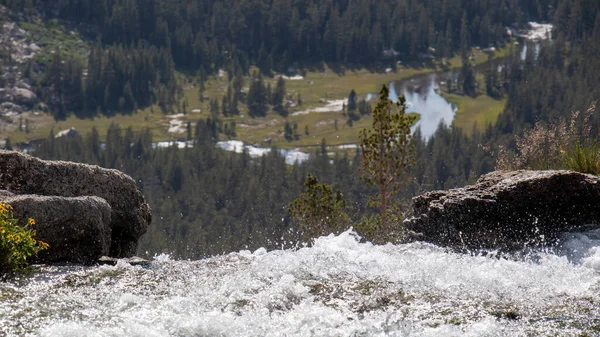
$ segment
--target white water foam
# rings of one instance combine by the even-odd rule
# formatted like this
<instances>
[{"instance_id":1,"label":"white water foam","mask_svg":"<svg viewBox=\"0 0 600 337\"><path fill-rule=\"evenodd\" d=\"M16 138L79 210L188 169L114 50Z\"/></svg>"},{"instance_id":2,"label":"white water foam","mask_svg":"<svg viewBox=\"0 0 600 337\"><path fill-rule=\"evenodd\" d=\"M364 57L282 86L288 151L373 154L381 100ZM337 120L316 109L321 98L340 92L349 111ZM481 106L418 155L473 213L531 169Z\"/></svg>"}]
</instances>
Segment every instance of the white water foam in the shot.
<instances>
[{"instance_id":1,"label":"white water foam","mask_svg":"<svg viewBox=\"0 0 600 337\"><path fill-rule=\"evenodd\" d=\"M149 269L122 264L113 267L43 267L41 271L23 281L0 283L0 335L19 336L331 336L461 336L576 335L594 330L600 322L599 295L600 275L592 257L599 256L594 245L580 263L572 263L567 256L539 253L535 262L526 259L520 261L451 253L442 248L422 243L376 246L369 243L361 243L354 232L348 231L337 236L332 235L317 239L312 247L295 250L243 251L197 261L173 261L167 256L158 257Z\"/></svg>"}]
</instances>

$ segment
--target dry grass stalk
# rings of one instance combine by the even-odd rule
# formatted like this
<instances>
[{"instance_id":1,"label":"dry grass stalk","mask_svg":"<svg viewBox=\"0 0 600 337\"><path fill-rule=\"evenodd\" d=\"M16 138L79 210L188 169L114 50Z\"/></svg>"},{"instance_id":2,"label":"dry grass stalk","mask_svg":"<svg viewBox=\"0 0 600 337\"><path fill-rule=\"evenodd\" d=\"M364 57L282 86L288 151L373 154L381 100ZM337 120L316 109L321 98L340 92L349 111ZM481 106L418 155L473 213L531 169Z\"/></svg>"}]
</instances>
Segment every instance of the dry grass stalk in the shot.
<instances>
[{"instance_id":1,"label":"dry grass stalk","mask_svg":"<svg viewBox=\"0 0 600 337\"><path fill-rule=\"evenodd\" d=\"M600 142L591 135L592 129L590 123L591 117L595 110L598 101L594 101L585 112L580 126L579 127L580 112L576 111L572 113L568 121L562 118L555 122L546 125L538 121L533 128L524 132L522 136L515 136L516 151L500 146L496 162L496 169L501 170L532 169L542 170L551 169L570 169L588 173L600 174Z\"/></svg>"}]
</instances>

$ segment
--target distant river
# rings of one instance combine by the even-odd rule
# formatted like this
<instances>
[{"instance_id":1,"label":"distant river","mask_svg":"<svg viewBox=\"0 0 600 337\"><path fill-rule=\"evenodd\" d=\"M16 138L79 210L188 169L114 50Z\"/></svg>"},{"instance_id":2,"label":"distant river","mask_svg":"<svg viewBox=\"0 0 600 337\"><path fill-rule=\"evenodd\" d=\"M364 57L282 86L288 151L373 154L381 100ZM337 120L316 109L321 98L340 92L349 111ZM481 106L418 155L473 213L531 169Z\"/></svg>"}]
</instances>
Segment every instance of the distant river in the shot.
<instances>
[{"instance_id":1,"label":"distant river","mask_svg":"<svg viewBox=\"0 0 600 337\"><path fill-rule=\"evenodd\" d=\"M423 137L427 139L432 136L440 123L451 125L453 119L456 111L456 107L447 101L435 91L439 88L440 81L446 80L451 75L446 72L442 73L433 73L422 75L399 81L394 81L389 84L390 90L390 98L396 102L398 99L398 92L406 97L409 112L416 112L420 114L420 119L415 126L415 128L420 127Z\"/></svg>"},{"instance_id":2,"label":"distant river","mask_svg":"<svg viewBox=\"0 0 600 337\"><path fill-rule=\"evenodd\" d=\"M413 129L420 127L423 138L427 139L431 137L441 123L451 126L457 107L443 98L438 92L440 85L449 81L456 81L457 75L460 70L456 69L451 71L442 71L433 73L418 75L398 81L393 81L389 83L390 91L390 98L397 102L399 94L406 97L408 112L416 112L420 114L420 119ZM489 68L489 61L475 66L475 72L482 72ZM523 44L520 58L524 59L527 51L528 44ZM500 64L502 59L495 59L491 61L498 65L495 67L500 71L502 66ZM540 47L539 43L534 43L535 52L537 57Z\"/></svg>"}]
</instances>

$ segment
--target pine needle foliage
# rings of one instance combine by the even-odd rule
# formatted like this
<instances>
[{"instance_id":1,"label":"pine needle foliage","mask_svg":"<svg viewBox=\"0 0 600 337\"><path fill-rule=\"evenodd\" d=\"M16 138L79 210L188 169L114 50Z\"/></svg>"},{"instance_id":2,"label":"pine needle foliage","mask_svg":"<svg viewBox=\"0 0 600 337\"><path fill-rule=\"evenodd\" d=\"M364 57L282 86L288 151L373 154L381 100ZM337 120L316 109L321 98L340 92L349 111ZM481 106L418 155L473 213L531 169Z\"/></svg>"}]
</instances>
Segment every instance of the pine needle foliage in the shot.
<instances>
[{"instance_id":1,"label":"pine needle foliage","mask_svg":"<svg viewBox=\"0 0 600 337\"><path fill-rule=\"evenodd\" d=\"M344 211L346 205L342 193L338 190L334 191L330 185L319 183L316 177L309 173L305 183L306 191L303 193L289 205L289 210L294 221L300 226L304 233L308 238L312 238L330 234L331 233L339 233L349 227L349 217Z\"/></svg>"},{"instance_id":2,"label":"pine needle foliage","mask_svg":"<svg viewBox=\"0 0 600 337\"><path fill-rule=\"evenodd\" d=\"M381 227L383 237L387 236L389 229L390 211L396 209L392 203L392 198L406 182L410 166L414 165L415 149L410 127L416 122L416 117L406 114L406 101L404 96L400 97L399 101L395 103L389 99L389 88L383 84L378 102L373 112L373 121L371 129L363 129L360 133L360 148L363 159L363 164L361 168L362 178L369 184L378 187L378 196L372 200L371 205L380 207Z\"/></svg>"}]
</instances>

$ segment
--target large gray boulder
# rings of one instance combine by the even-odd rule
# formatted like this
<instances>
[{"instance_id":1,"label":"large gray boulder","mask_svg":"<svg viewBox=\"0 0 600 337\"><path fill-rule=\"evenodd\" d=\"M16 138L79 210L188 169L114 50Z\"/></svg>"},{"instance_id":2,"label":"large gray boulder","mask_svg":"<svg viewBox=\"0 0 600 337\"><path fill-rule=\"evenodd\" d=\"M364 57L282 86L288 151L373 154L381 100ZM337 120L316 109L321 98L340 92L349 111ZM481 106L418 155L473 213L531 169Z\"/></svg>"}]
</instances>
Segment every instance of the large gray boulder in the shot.
<instances>
[{"instance_id":1,"label":"large gray boulder","mask_svg":"<svg viewBox=\"0 0 600 337\"><path fill-rule=\"evenodd\" d=\"M10 204L13 208L13 214L20 223L26 223L29 218L38 219L35 226L36 234L36 239L41 240L49 244L49 249L41 252L38 257L38 262L49 263L66 261L87 264L96 262L100 257L109 254L111 243L111 207L104 199L92 196L80 197L65 197L30 195L20 195L4 198L3 202Z\"/></svg>"},{"instance_id":2,"label":"large gray boulder","mask_svg":"<svg viewBox=\"0 0 600 337\"><path fill-rule=\"evenodd\" d=\"M596 228L600 228L600 177L569 171L530 171L522 170L509 172L497 171L482 176L475 185L444 191L433 191L413 198L413 217L405 221L405 228L412 238L458 249L490 249L513 250L532 245L553 245L563 232Z\"/></svg>"},{"instance_id":3,"label":"large gray boulder","mask_svg":"<svg viewBox=\"0 0 600 337\"><path fill-rule=\"evenodd\" d=\"M27 89L21 88L13 88L13 89L15 100L18 104L32 105L36 103L38 99L36 94L32 91Z\"/></svg>"},{"instance_id":4,"label":"large gray boulder","mask_svg":"<svg viewBox=\"0 0 600 337\"><path fill-rule=\"evenodd\" d=\"M30 105L31 105L35 104L38 100L37 96L35 93L30 90L23 88L13 88L14 98L15 102L19 104Z\"/></svg>"},{"instance_id":5,"label":"large gray boulder","mask_svg":"<svg viewBox=\"0 0 600 337\"><path fill-rule=\"evenodd\" d=\"M110 221L111 235L110 256L117 257L127 257L135 254L138 239L145 233L151 221L151 210L132 178L118 170L106 169L91 165L60 161L46 161L18 152L0 150L0 188L18 194L71 197L86 196L94 196L99 197L107 201L111 208L111 217Z\"/></svg>"},{"instance_id":6,"label":"large gray boulder","mask_svg":"<svg viewBox=\"0 0 600 337\"><path fill-rule=\"evenodd\" d=\"M0 103L5 102L14 102L18 104L31 106L38 102L38 98L36 94L30 90L23 88L0 88Z\"/></svg>"}]
</instances>

